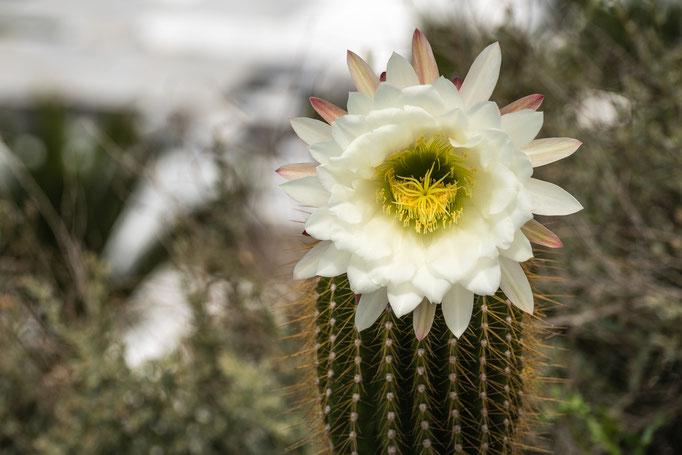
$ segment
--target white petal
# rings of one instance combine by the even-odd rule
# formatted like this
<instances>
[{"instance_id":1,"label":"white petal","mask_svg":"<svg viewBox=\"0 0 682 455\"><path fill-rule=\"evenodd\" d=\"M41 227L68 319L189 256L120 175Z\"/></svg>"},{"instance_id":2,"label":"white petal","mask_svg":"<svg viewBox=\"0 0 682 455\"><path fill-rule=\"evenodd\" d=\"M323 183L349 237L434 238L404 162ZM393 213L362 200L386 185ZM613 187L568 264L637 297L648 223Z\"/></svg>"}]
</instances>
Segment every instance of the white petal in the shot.
<instances>
[{"instance_id":1,"label":"white petal","mask_svg":"<svg viewBox=\"0 0 682 455\"><path fill-rule=\"evenodd\" d=\"M324 204L328 201L330 194L327 190L323 188L316 176L309 176L298 179L289 181L280 185L285 192L296 201L307 206L318 207Z\"/></svg>"},{"instance_id":2,"label":"white petal","mask_svg":"<svg viewBox=\"0 0 682 455\"><path fill-rule=\"evenodd\" d=\"M356 310L355 319L355 324L358 331L364 330L370 327L383 312L386 308L388 304L388 301L386 288L382 288L374 292L362 294Z\"/></svg>"},{"instance_id":3,"label":"white petal","mask_svg":"<svg viewBox=\"0 0 682 455\"><path fill-rule=\"evenodd\" d=\"M469 277L463 280L461 284L473 293L480 295L493 295L499 287L501 273L498 258L480 258Z\"/></svg>"},{"instance_id":4,"label":"white petal","mask_svg":"<svg viewBox=\"0 0 682 455\"><path fill-rule=\"evenodd\" d=\"M441 114L446 111L452 109L444 104L442 98L437 90L430 85L416 85L403 89L402 101L404 105L407 105L420 107L432 115L436 116Z\"/></svg>"},{"instance_id":5,"label":"white petal","mask_svg":"<svg viewBox=\"0 0 682 455\"><path fill-rule=\"evenodd\" d=\"M354 140L368 131L370 127L365 116L359 115L351 115L349 114L336 120L331 127L331 133L338 146L344 149Z\"/></svg>"},{"instance_id":6,"label":"white petal","mask_svg":"<svg viewBox=\"0 0 682 455\"><path fill-rule=\"evenodd\" d=\"M531 142L522 149L530 159L533 167L539 167L557 161L573 154L580 146L582 142L572 138L547 138L543 139L538 139Z\"/></svg>"},{"instance_id":7,"label":"white petal","mask_svg":"<svg viewBox=\"0 0 682 455\"><path fill-rule=\"evenodd\" d=\"M299 260L294 269L293 275L296 280L311 278L315 276L321 255L327 250L331 243L332 242L324 241L318 243Z\"/></svg>"},{"instance_id":8,"label":"white petal","mask_svg":"<svg viewBox=\"0 0 682 455\"><path fill-rule=\"evenodd\" d=\"M411 64L405 58L394 52L388 62L387 69L386 82L399 88L404 88L420 84L418 77Z\"/></svg>"},{"instance_id":9,"label":"white petal","mask_svg":"<svg viewBox=\"0 0 682 455\"><path fill-rule=\"evenodd\" d=\"M533 257L532 248L528 239L521 230L517 230L515 234L514 239L508 249L500 250L500 255L504 256L517 262L523 262Z\"/></svg>"},{"instance_id":10,"label":"white petal","mask_svg":"<svg viewBox=\"0 0 682 455\"><path fill-rule=\"evenodd\" d=\"M342 154L342 150L334 140L329 140L321 142L313 144L309 146L309 151L312 158L316 161L322 164L328 164L331 158L339 156Z\"/></svg>"},{"instance_id":11,"label":"white petal","mask_svg":"<svg viewBox=\"0 0 682 455\"><path fill-rule=\"evenodd\" d=\"M338 250L332 243L320 257L316 275L324 277L334 277L342 274L346 272L351 256L351 254L347 252Z\"/></svg>"},{"instance_id":12,"label":"white petal","mask_svg":"<svg viewBox=\"0 0 682 455\"><path fill-rule=\"evenodd\" d=\"M501 257L500 264L502 273L501 275L500 288L514 305L523 311L532 314L534 305L533 294L529 283L527 277L519 263L510 259Z\"/></svg>"},{"instance_id":13,"label":"white petal","mask_svg":"<svg viewBox=\"0 0 682 455\"><path fill-rule=\"evenodd\" d=\"M526 183L526 188L531 195L533 206L533 213L541 215L568 215L580 211L583 207L572 195L560 187L551 183L532 178Z\"/></svg>"},{"instance_id":14,"label":"white petal","mask_svg":"<svg viewBox=\"0 0 682 455\"><path fill-rule=\"evenodd\" d=\"M462 104L462 100L459 92L453 83L449 80L441 76L436 81L431 84L440 94L446 106L451 109L456 108L461 108Z\"/></svg>"},{"instance_id":15,"label":"white petal","mask_svg":"<svg viewBox=\"0 0 682 455\"><path fill-rule=\"evenodd\" d=\"M475 59L466 76L459 91L465 106L470 106L480 101L487 101L490 97L498 80L501 63L501 53L499 43L495 42L484 49Z\"/></svg>"},{"instance_id":16,"label":"white petal","mask_svg":"<svg viewBox=\"0 0 682 455\"><path fill-rule=\"evenodd\" d=\"M292 163L284 165L277 169L276 171L279 175L288 180L295 180L303 177L316 176L316 169L319 163L315 162L311 163L305 162L307 163Z\"/></svg>"},{"instance_id":17,"label":"white petal","mask_svg":"<svg viewBox=\"0 0 682 455\"><path fill-rule=\"evenodd\" d=\"M454 335L458 338L465 332L469 324L472 315L474 298L474 294L461 286L455 285L444 297L441 307L445 321L447 325Z\"/></svg>"},{"instance_id":18,"label":"white petal","mask_svg":"<svg viewBox=\"0 0 682 455\"><path fill-rule=\"evenodd\" d=\"M420 341L428 334L432 326L435 314L437 304L429 302L428 299L423 299L414 311L413 316L413 326L417 339Z\"/></svg>"},{"instance_id":19,"label":"white petal","mask_svg":"<svg viewBox=\"0 0 682 455\"><path fill-rule=\"evenodd\" d=\"M348 265L347 274L351 288L356 294L361 294L370 293L375 291L382 287L382 286L370 277L368 264L363 260L354 255Z\"/></svg>"},{"instance_id":20,"label":"white petal","mask_svg":"<svg viewBox=\"0 0 682 455\"><path fill-rule=\"evenodd\" d=\"M338 220L333 216L332 216L327 208L319 208L312 213L306 222L305 225L306 232L314 238L320 240L330 240L334 232L338 225Z\"/></svg>"},{"instance_id":21,"label":"white petal","mask_svg":"<svg viewBox=\"0 0 682 455\"><path fill-rule=\"evenodd\" d=\"M434 273L430 271L428 267L422 266L417 272L412 282L417 289L432 303L441 303L443 296L452 285L447 281L434 275Z\"/></svg>"},{"instance_id":22,"label":"white petal","mask_svg":"<svg viewBox=\"0 0 682 455\"><path fill-rule=\"evenodd\" d=\"M414 310L419 304L423 298L411 284L407 283L402 283L398 284L389 284L387 289L388 299L397 317L401 317L406 314Z\"/></svg>"},{"instance_id":23,"label":"white petal","mask_svg":"<svg viewBox=\"0 0 682 455\"><path fill-rule=\"evenodd\" d=\"M319 120L302 117L290 119L290 123L296 134L307 144L314 144L319 142L328 141L331 139L331 126Z\"/></svg>"},{"instance_id":24,"label":"white petal","mask_svg":"<svg viewBox=\"0 0 682 455\"><path fill-rule=\"evenodd\" d=\"M480 130L491 128L501 128L501 119L498 106L494 103L485 101L476 103L467 110L467 118L470 123L471 127Z\"/></svg>"},{"instance_id":25,"label":"white petal","mask_svg":"<svg viewBox=\"0 0 682 455\"><path fill-rule=\"evenodd\" d=\"M531 142L539 132L543 123L543 113L527 109L507 114L502 116L501 121L501 126L509 135L514 145L519 148L525 146Z\"/></svg>"},{"instance_id":26,"label":"white petal","mask_svg":"<svg viewBox=\"0 0 682 455\"><path fill-rule=\"evenodd\" d=\"M398 88L390 84L384 82L379 85L374 96L374 109L383 109L387 108L396 107L403 92Z\"/></svg>"},{"instance_id":27,"label":"white petal","mask_svg":"<svg viewBox=\"0 0 682 455\"><path fill-rule=\"evenodd\" d=\"M348 97L347 106L348 111L350 114L361 115L365 115L371 110L372 106L372 99L367 95L363 93L359 92L350 92Z\"/></svg>"}]
</instances>

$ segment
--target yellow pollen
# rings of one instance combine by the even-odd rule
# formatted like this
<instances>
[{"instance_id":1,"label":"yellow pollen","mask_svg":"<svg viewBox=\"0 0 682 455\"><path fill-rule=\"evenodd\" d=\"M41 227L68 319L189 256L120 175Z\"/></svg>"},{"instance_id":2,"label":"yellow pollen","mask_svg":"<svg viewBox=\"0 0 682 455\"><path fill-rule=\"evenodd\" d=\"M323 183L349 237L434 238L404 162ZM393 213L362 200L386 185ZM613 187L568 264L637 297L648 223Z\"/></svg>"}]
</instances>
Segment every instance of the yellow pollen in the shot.
<instances>
[{"instance_id":1,"label":"yellow pollen","mask_svg":"<svg viewBox=\"0 0 682 455\"><path fill-rule=\"evenodd\" d=\"M393 194L394 202L399 218L407 225L410 220L414 221L417 232L431 232L443 221L450 217L450 207L457 195L458 187L455 183L443 183L447 175L436 180L431 177L433 170L433 164L424 177L417 179L413 177L403 178L390 175L389 184ZM453 220L447 220L448 225Z\"/></svg>"},{"instance_id":2,"label":"yellow pollen","mask_svg":"<svg viewBox=\"0 0 682 455\"><path fill-rule=\"evenodd\" d=\"M394 154L378 169L378 176L383 183L377 191L377 200L383 207L384 212L389 215L393 214L407 227L412 226L417 233L425 234L456 223L462 212L462 199L471 196L471 188L473 180L473 172L462 164L464 157L455 153L447 138L436 136L429 139L420 138L413 148Z\"/></svg>"}]
</instances>

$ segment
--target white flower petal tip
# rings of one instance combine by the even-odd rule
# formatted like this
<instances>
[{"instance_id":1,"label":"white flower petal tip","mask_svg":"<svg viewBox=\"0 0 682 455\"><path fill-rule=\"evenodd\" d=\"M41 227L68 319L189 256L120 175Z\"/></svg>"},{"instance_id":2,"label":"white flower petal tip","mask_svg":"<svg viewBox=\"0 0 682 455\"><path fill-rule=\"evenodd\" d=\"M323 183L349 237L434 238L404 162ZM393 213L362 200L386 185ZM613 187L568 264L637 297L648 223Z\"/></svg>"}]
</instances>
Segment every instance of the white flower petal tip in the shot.
<instances>
[{"instance_id":1,"label":"white flower petal tip","mask_svg":"<svg viewBox=\"0 0 682 455\"><path fill-rule=\"evenodd\" d=\"M313 108L327 123L331 124L338 118L348 114L348 112L332 103L322 99L315 97L310 97L309 100Z\"/></svg>"},{"instance_id":2,"label":"white flower petal tip","mask_svg":"<svg viewBox=\"0 0 682 455\"><path fill-rule=\"evenodd\" d=\"M413 312L413 326L416 338L420 341L426 337L430 331L433 323L437 304L430 303L427 299L423 299L422 301Z\"/></svg>"},{"instance_id":3,"label":"white flower petal tip","mask_svg":"<svg viewBox=\"0 0 682 455\"><path fill-rule=\"evenodd\" d=\"M470 106L481 101L487 101L491 96L498 79L501 65L501 51L498 41L486 47L477 57L476 57L459 90L465 106Z\"/></svg>"},{"instance_id":4,"label":"white flower petal tip","mask_svg":"<svg viewBox=\"0 0 682 455\"><path fill-rule=\"evenodd\" d=\"M311 278L315 276L317 271L318 266L321 257L329 247L330 242L319 242L303 256L296 265L293 272L293 276L295 280L301 280Z\"/></svg>"},{"instance_id":5,"label":"white flower petal tip","mask_svg":"<svg viewBox=\"0 0 682 455\"><path fill-rule=\"evenodd\" d=\"M508 134L514 145L518 147L523 147L530 143L540 131L544 120L544 113L527 109L522 110L507 114L501 117L501 126Z\"/></svg>"},{"instance_id":6,"label":"white flower petal tip","mask_svg":"<svg viewBox=\"0 0 682 455\"><path fill-rule=\"evenodd\" d=\"M524 235L527 237L530 242L551 248L559 248L563 247L563 244L558 236L536 220L532 219L525 224L521 229Z\"/></svg>"},{"instance_id":7,"label":"white flower petal tip","mask_svg":"<svg viewBox=\"0 0 682 455\"><path fill-rule=\"evenodd\" d=\"M429 84L435 81L439 76L438 67L430 44L424 35L419 29L415 29L412 42L413 66L421 84Z\"/></svg>"},{"instance_id":8,"label":"white flower petal tip","mask_svg":"<svg viewBox=\"0 0 682 455\"><path fill-rule=\"evenodd\" d=\"M355 326L358 331L362 331L370 327L384 311L388 304L386 288L383 288L371 293L362 294L359 300L355 316Z\"/></svg>"},{"instance_id":9,"label":"white flower petal tip","mask_svg":"<svg viewBox=\"0 0 682 455\"><path fill-rule=\"evenodd\" d=\"M537 110L540 106L544 99L544 95L536 94L532 94L519 99L501 108L500 111L501 115L503 115L519 111L525 109Z\"/></svg>"},{"instance_id":10,"label":"white flower petal tip","mask_svg":"<svg viewBox=\"0 0 682 455\"><path fill-rule=\"evenodd\" d=\"M401 89L417 85L421 85L419 79L413 67L407 59L394 52L387 63L387 69L386 82Z\"/></svg>"},{"instance_id":11,"label":"white flower petal tip","mask_svg":"<svg viewBox=\"0 0 682 455\"><path fill-rule=\"evenodd\" d=\"M571 138L545 138L532 141L522 149L529 158L534 168L542 166L562 159L571 155L582 145L581 141Z\"/></svg>"},{"instance_id":12,"label":"white flower petal tip","mask_svg":"<svg viewBox=\"0 0 682 455\"><path fill-rule=\"evenodd\" d=\"M293 163L282 166L275 171L279 175L287 180L294 180L305 177L314 176L316 175L316 169L319 163L314 162L312 163Z\"/></svg>"},{"instance_id":13,"label":"white flower petal tip","mask_svg":"<svg viewBox=\"0 0 682 455\"><path fill-rule=\"evenodd\" d=\"M308 145L331 140L331 126L321 121L304 117L299 117L297 118L293 118L289 120L294 132Z\"/></svg>"},{"instance_id":14,"label":"white flower petal tip","mask_svg":"<svg viewBox=\"0 0 682 455\"><path fill-rule=\"evenodd\" d=\"M533 208L532 212L539 215L556 216L570 215L583 209L582 205L569 193L557 185L541 180L530 178L525 186L531 195Z\"/></svg>"},{"instance_id":15,"label":"white flower petal tip","mask_svg":"<svg viewBox=\"0 0 682 455\"><path fill-rule=\"evenodd\" d=\"M298 202L304 205L314 207L319 207L327 202L330 196L329 192L323 188L316 176L308 176L293 180L289 180L279 186L291 197Z\"/></svg>"},{"instance_id":16,"label":"white flower petal tip","mask_svg":"<svg viewBox=\"0 0 682 455\"><path fill-rule=\"evenodd\" d=\"M403 283L399 285L388 286L387 291L388 299L392 309L395 314L399 318L413 311L420 303L423 300L423 296L418 294L413 286L409 283Z\"/></svg>"},{"instance_id":17,"label":"white flower petal tip","mask_svg":"<svg viewBox=\"0 0 682 455\"><path fill-rule=\"evenodd\" d=\"M349 50L347 52L347 62L350 74L358 90L372 98L379 84L379 79L374 72L364 60L356 54Z\"/></svg>"},{"instance_id":18,"label":"white flower petal tip","mask_svg":"<svg viewBox=\"0 0 682 455\"><path fill-rule=\"evenodd\" d=\"M534 307L533 293L526 275L519 263L505 258L500 258L501 274L500 288L514 305L526 313L532 314Z\"/></svg>"},{"instance_id":19,"label":"white flower petal tip","mask_svg":"<svg viewBox=\"0 0 682 455\"><path fill-rule=\"evenodd\" d=\"M469 324L473 310L474 294L460 286L454 286L444 297L441 307L446 324L453 334L458 338L465 332Z\"/></svg>"}]
</instances>

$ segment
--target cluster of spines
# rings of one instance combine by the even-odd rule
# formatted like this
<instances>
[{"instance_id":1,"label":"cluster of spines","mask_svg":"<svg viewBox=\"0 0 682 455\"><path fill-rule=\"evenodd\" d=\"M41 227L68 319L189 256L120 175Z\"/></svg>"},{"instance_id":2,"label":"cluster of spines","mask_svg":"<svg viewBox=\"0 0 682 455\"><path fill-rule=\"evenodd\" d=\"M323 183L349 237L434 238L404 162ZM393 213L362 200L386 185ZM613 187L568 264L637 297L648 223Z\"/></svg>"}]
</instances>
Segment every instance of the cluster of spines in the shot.
<instances>
[{"instance_id":1,"label":"cluster of spines","mask_svg":"<svg viewBox=\"0 0 682 455\"><path fill-rule=\"evenodd\" d=\"M529 367L523 364L524 347L521 336L525 333L528 319L501 295L477 299L470 327L459 340L451 334L438 310L431 333L422 341L417 341L412 330L411 317L396 318L389 306L372 327L360 333L353 327L357 301L344 275L333 278L320 278L315 285L314 300L306 303L311 319L310 332L315 334L310 350L316 366L315 383L319 392L315 405L327 453L352 454L419 454L458 453L515 454L523 447L519 439L527 425L520 414L527 405L524 396Z\"/></svg>"}]
</instances>

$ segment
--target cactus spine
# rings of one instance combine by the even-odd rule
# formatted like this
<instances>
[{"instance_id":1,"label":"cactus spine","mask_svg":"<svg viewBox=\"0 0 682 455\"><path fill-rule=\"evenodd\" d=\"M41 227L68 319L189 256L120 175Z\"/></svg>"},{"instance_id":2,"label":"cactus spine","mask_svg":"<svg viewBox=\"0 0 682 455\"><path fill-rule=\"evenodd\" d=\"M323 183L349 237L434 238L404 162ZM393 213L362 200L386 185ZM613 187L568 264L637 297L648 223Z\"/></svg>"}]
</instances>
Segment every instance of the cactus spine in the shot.
<instances>
[{"instance_id":1,"label":"cactus spine","mask_svg":"<svg viewBox=\"0 0 682 455\"><path fill-rule=\"evenodd\" d=\"M359 455L384 454L432 454L457 453L514 454L520 451L519 437L525 429L523 414L525 405L524 389L529 368L524 363L523 336L528 316L508 303L502 294L490 297L477 297L470 326L461 338L455 339L438 310L431 332L420 342L414 336L411 317L396 318L388 306L377 322L369 329L359 333L354 326L356 299L345 275L332 278L321 278L317 281L314 324L314 352L319 393L319 406L330 453Z\"/></svg>"}]
</instances>

